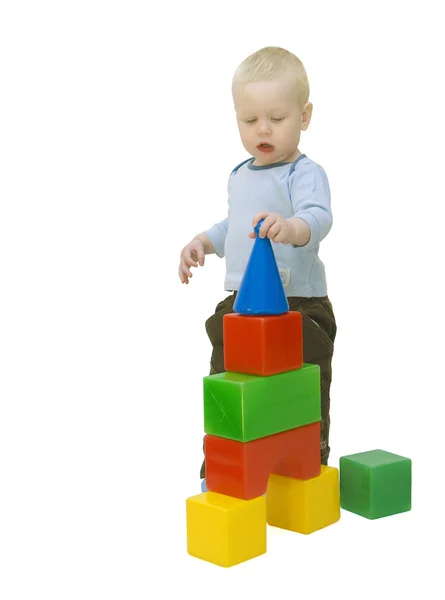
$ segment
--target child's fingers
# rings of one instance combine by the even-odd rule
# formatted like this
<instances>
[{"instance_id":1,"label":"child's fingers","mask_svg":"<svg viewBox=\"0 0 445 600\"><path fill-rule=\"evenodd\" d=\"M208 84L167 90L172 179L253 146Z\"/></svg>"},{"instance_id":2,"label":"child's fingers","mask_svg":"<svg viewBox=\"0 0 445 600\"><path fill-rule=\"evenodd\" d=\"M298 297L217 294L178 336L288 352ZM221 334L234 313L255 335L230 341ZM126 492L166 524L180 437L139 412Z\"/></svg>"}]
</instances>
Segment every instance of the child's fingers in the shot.
<instances>
[{"instance_id":1,"label":"child's fingers","mask_svg":"<svg viewBox=\"0 0 445 600\"><path fill-rule=\"evenodd\" d=\"M180 267L181 271L184 275L188 277L192 277L192 274L185 261L183 260L181 263Z\"/></svg>"},{"instance_id":2,"label":"child's fingers","mask_svg":"<svg viewBox=\"0 0 445 600\"><path fill-rule=\"evenodd\" d=\"M258 223L261 219L265 219L271 214L267 212L259 212L261 213L257 213L254 218L252 224L254 228L255 228Z\"/></svg>"},{"instance_id":3,"label":"child's fingers","mask_svg":"<svg viewBox=\"0 0 445 600\"><path fill-rule=\"evenodd\" d=\"M264 221L259 230L259 235L262 239L269 235L268 234L269 230L271 227L276 221L276 219L274 215L269 215Z\"/></svg>"},{"instance_id":4,"label":"child's fingers","mask_svg":"<svg viewBox=\"0 0 445 600\"><path fill-rule=\"evenodd\" d=\"M280 233L281 229L279 223L275 222L276 223L272 224L267 233L267 237L272 240Z\"/></svg>"},{"instance_id":5,"label":"child's fingers","mask_svg":"<svg viewBox=\"0 0 445 600\"><path fill-rule=\"evenodd\" d=\"M183 270L182 265L179 266L178 272L180 280L183 283L188 284L188 278L186 274L185 274Z\"/></svg>"},{"instance_id":6,"label":"child's fingers","mask_svg":"<svg viewBox=\"0 0 445 600\"><path fill-rule=\"evenodd\" d=\"M205 255L204 250L202 246L199 246L198 253L198 261L200 265L200 266L204 266L205 260Z\"/></svg>"},{"instance_id":7,"label":"child's fingers","mask_svg":"<svg viewBox=\"0 0 445 600\"><path fill-rule=\"evenodd\" d=\"M189 256L184 257L184 262L188 267L192 266L194 267L198 267L198 263L194 260L192 256L191 255Z\"/></svg>"},{"instance_id":8,"label":"child's fingers","mask_svg":"<svg viewBox=\"0 0 445 600\"><path fill-rule=\"evenodd\" d=\"M202 245L199 245L193 252L193 256L198 262L200 266L204 265L205 258L204 251ZM198 264L193 265L198 267Z\"/></svg>"}]
</instances>

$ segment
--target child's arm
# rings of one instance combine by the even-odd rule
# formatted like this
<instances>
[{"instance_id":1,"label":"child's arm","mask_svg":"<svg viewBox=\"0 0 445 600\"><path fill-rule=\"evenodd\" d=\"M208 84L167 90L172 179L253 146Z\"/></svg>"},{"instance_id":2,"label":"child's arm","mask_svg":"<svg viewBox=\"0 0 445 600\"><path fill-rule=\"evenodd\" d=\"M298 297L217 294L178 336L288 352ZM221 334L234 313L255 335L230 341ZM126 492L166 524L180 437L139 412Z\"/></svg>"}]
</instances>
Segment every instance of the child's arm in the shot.
<instances>
[{"instance_id":1,"label":"child's arm","mask_svg":"<svg viewBox=\"0 0 445 600\"><path fill-rule=\"evenodd\" d=\"M294 212L294 217L289 220L296 233L301 230L302 226L299 222L301 220L306 224L307 238L303 244L292 241L288 242L297 246L304 246L307 251L318 245L328 234L331 229L333 221L331 206L331 199L329 183L324 169L318 165L302 165L295 173L291 188L291 199Z\"/></svg>"},{"instance_id":2,"label":"child's arm","mask_svg":"<svg viewBox=\"0 0 445 600\"><path fill-rule=\"evenodd\" d=\"M206 233L202 233L193 238L201 241L203 245L204 254L206 255L210 254L214 254L217 252L216 251L212 243Z\"/></svg>"},{"instance_id":3,"label":"child's arm","mask_svg":"<svg viewBox=\"0 0 445 600\"><path fill-rule=\"evenodd\" d=\"M294 213L293 217L287 219L275 213L264 212L256 214L253 220L253 228L260 220L265 219L259 231L260 238L267 237L276 243L282 243L304 248L310 250L324 239L332 227L332 215L330 203L330 191L328 181L324 170L320 167L307 167L296 175L291 188L291 199ZM256 233L250 232L249 237L256 238Z\"/></svg>"},{"instance_id":4,"label":"child's arm","mask_svg":"<svg viewBox=\"0 0 445 600\"><path fill-rule=\"evenodd\" d=\"M178 271L181 282L187 284L189 283L189 278L194 277L190 269L192 267L204 266L205 259L205 255L215 253L215 250L207 235L204 232L196 236L182 249L180 257L180 263Z\"/></svg>"},{"instance_id":5,"label":"child's arm","mask_svg":"<svg viewBox=\"0 0 445 600\"><path fill-rule=\"evenodd\" d=\"M217 254L218 257L223 258L225 253L225 241L227 236L228 228L228 216L225 219L218 223L214 225L209 229L204 232L204 234L208 239L213 248L213 252Z\"/></svg>"},{"instance_id":6,"label":"child's arm","mask_svg":"<svg viewBox=\"0 0 445 600\"><path fill-rule=\"evenodd\" d=\"M287 219L276 213L264 212L256 214L253 220L253 228L257 225L260 220L265 219L259 230L259 237L263 238L267 236L272 241L276 243L291 244L295 246L305 246L311 238L311 231L306 221L297 217L293 217ZM254 232L250 232L248 236L255 239L256 235Z\"/></svg>"},{"instance_id":7,"label":"child's arm","mask_svg":"<svg viewBox=\"0 0 445 600\"><path fill-rule=\"evenodd\" d=\"M190 267L204 266L205 259L205 255L216 253L220 257L224 256L224 244L228 226L228 219L224 219L223 221L215 225L210 229L195 236L183 249L180 256L179 275L181 282L187 284L189 283L189 278L193 277Z\"/></svg>"}]
</instances>

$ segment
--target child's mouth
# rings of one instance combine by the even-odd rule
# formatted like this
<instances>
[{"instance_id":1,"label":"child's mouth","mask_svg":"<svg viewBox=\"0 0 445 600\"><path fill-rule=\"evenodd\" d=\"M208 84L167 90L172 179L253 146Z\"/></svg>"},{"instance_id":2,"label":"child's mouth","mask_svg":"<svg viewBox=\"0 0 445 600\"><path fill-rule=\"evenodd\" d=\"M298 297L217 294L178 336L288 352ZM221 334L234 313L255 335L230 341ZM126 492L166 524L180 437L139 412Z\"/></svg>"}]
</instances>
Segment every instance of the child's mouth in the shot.
<instances>
[{"instance_id":1,"label":"child's mouth","mask_svg":"<svg viewBox=\"0 0 445 600\"><path fill-rule=\"evenodd\" d=\"M257 149L261 151L262 152L267 152L265 153L271 152L274 150L274 146L271 145L267 143L262 143L257 146Z\"/></svg>"}]
</instances>

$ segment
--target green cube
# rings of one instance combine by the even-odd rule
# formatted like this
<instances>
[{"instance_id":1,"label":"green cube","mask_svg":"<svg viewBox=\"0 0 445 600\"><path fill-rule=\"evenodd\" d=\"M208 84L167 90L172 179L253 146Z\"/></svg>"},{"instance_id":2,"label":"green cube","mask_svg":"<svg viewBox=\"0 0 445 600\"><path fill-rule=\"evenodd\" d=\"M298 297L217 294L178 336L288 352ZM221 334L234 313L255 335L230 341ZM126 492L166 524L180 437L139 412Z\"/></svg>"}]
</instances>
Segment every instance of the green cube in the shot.
<instances>
[{"instance_id":1,"label":"green cube","mask_svg":"<svg viewBox=\"0 0 445 600\"><path fill-rule=\"evenodd\" d=\"M411 506L412 463L411 459L379 449L340 457L340 505L344 509L370 519L375 519L409 511Z\"/></svg>"},{"instance_id":2,"label":"green cube","mask_svg":"<svg viewBox=\"0 0 445 600\"><path fill-rule=\"evenodd\" d=\"M246 442L305 425L320 421L321 415L320 370L319 365L303 364L302 368L270 376L261 376L230 372L225 372L204 377L204 433L239 441Z\"/></svg>"}]
</instances>

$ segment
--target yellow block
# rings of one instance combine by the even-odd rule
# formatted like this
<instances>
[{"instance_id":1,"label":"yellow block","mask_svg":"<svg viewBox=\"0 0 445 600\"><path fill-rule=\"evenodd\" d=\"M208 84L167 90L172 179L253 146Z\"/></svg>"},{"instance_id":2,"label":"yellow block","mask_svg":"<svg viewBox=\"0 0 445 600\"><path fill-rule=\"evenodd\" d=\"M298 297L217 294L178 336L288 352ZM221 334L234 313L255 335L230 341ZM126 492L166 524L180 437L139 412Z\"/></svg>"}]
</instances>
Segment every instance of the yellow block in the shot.
<instances>
[{"instance_id":1,"label":"yellow block","mask_svg":"<svg viewBox=\"0 0 445 600\"><path fill-rule=\"evenodd\" d=\"M322 465L320 476L304 481L273 474L270 475L267 493L267 521L269 525L305 534L311 533L337 522L340 518L339 470L335 468Z\"/></svg>"},{"instance_id":2,"label":"yellow block","mask_svg":"<svg viewBox=\"0 0 445 600\"><path fill-rule=\"evenodd\" d=\"M187 523L187 549L189 554L196 557L223 567L229 567L266 553L266 500L264 496L249 500L244 500L212 492L206 492L186 499Z\"/></svg>"}]
</instances>

